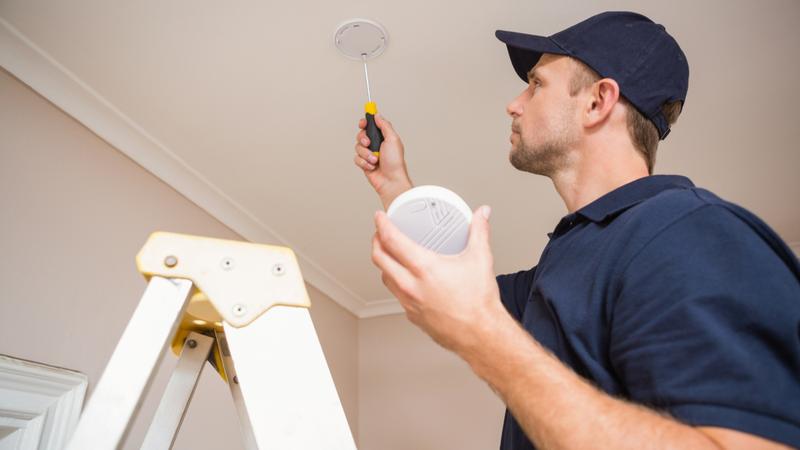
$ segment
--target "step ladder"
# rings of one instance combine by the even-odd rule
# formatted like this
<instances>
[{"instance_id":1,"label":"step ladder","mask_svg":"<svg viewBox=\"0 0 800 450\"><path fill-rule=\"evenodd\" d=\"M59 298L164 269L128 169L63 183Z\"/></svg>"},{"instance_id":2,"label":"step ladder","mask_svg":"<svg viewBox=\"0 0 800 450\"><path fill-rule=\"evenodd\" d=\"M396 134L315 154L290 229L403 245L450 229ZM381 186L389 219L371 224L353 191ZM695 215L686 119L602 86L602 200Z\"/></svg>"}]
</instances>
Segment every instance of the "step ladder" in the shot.
<instances>
[{"instance_id":1,"label":"step ladder","mask_svg":"<svg viewBox=\"0 0 800 450\"><path fill-rule=\"evenodd\" d=\"M161 232L152 234L136 258L138 270L148 279L149 283L82 415L68 447L72 450L117 449L122 444L166 348L170 346L179 358L144 441L142 449L166 449L172 447L202 370L208 360L228 385L238 414L246 448L266 450L356 450L355 444L309 313L310 302L295 255L289 248Z\"/></svg>"}]
</instances>

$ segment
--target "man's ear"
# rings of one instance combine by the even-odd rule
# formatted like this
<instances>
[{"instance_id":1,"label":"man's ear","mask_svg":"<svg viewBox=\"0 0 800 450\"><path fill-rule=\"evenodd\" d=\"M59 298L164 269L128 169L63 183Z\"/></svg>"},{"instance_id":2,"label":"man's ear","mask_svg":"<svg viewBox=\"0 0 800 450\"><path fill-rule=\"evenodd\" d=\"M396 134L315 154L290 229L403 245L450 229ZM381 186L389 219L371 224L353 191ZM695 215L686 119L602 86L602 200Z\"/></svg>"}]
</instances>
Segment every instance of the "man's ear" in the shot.
<instances>
[{"instance_id":1,"label":"man's ear","mask_svg":"<svg viewBox=\"0 0 800 450\"><path fill-rule=\"evenodd\" d=\"M604 78L592 84L590 95L584 113L584 127L591 128L603 123L610 117L615 105L619 102L620 91L617 82L610 78Z\"/></svg>"}]
</instances>

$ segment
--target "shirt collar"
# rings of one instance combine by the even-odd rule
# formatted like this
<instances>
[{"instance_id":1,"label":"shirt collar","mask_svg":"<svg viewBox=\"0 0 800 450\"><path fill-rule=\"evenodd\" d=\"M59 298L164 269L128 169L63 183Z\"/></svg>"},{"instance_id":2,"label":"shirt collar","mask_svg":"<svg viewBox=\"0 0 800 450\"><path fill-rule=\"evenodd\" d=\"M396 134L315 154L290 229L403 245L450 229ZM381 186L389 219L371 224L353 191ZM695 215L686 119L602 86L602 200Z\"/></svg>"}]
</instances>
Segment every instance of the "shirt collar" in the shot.
<instances>
[{"instance_id":1,"label":"shirt collar","mask_svg":"<svg viewBox=\"0 0 800 450\"><path fill-rule=\"evenodd\" d=\"M580 209L575 213L594 222L601 222L610 217L615 216L627 209L658 194L663 191L678 188L690 188L695 186L687 177L674 175L651 175L630 182L602 196Z\"/></svg>"},{"instance_id":2,"label":"shirt collar","mask_svg":"<svg viewBox=\"0 0 800 450\"><path fill-rule=\"evenodd\" d=\"M680 188L690 188L695 186L687 177L674 175L652 175L635 180L616 189L602 196L575 212L563 217L553 232L547 234L551 239L562 235L574 227L583 218L593 222L602 222L610 217L614 217L626 210L666 190Z\"/></svg>"}]
</instances>

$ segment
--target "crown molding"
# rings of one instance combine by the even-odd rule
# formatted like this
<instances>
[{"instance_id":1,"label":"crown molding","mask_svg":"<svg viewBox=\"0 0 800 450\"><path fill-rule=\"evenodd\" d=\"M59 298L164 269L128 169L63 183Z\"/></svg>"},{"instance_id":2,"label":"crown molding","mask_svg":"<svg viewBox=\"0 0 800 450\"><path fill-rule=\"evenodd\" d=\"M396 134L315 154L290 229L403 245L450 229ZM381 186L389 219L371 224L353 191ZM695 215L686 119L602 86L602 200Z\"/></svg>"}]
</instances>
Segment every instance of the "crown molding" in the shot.
<instances>
[{"instance_id":1,"label":"crown molding","mask_svg":"<svg viewBox=\"0 0 800 450\"><path fill-rule=\"evenodd\" d=\"M381 299L383 300L372 301L358 313L358 317L362 319L388 315L401 314L405 314L405 311L398 301L394 298Z\"/></svg>"},{"instance_id":2,"label":"crown molding","mask_svg":"<svg viewBox=\"0 0 800 450\"><path fill-rule=\"evenodd\" d=\"M247 240L295 248L289 242L228 196L164 144L159 141L10 24L0 16L0 65L39 94L101 138ZM391 313L400 306L395 300L383 300L369 303L347 287L306 255L294 249L307 282L328 296L357 317L370 317Z\"/></svg>"}]
</instances>

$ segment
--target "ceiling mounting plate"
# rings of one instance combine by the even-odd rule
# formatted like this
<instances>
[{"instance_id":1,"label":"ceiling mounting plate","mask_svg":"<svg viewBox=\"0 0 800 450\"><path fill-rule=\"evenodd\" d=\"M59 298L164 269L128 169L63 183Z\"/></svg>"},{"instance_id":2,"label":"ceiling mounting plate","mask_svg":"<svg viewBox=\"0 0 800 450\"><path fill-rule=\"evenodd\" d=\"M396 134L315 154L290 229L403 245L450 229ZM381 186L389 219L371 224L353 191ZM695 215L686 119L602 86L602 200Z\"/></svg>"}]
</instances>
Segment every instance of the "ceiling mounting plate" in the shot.
<instances>
[{"instance_id":1,"label":"ceiling mounting plate","mask_svg":"<svg viewBox=\"0 0 800 450\"><path fill-rule=\"evenodd\" d=\"M385 29L379 24L373 21L366 19L350 19L339 25L334 35L334 44L346 57L357 60L367 59L371 59L376 57L383 53L388 42L388 35Z\"/></svg>"}]
</instances>

